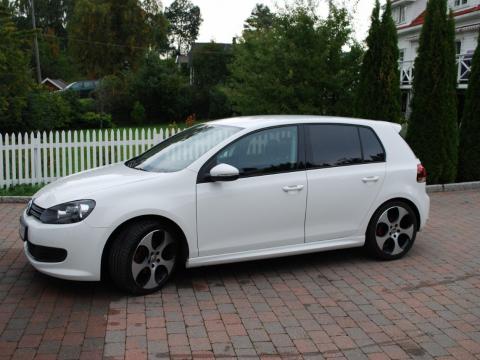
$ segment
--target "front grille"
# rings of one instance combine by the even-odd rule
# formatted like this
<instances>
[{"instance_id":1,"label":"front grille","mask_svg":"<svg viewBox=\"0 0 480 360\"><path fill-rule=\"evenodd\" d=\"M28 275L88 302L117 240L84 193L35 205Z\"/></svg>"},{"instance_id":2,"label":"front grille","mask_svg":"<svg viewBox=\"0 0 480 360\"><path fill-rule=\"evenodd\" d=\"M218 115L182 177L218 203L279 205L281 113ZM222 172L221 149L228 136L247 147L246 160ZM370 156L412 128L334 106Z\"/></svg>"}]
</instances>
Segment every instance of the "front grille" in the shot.
<instances>
[{"instance_id":1,"label":"front grille","mask_svg":"<svg viewBox=\"0 0 480 360\"><path fill-rule=\"evenodd\" d=\"M45 209L38 206L34 203L32 202L31 206L27 214L27 215L32 216L40 220L40 218Z\"/></svg>"},{"instance_id":2,"label":"front grille","mask_svg":"<svg viewBox=\"0 0 480 360\"><path fill-rule=\"evenodd\" d=\"M61 262L65 260L67 256L67 252L65 249L49 247L42 246L34 244L27 240L27 248L29 253L36 261L40 262L53 263L57 263Z\"/></svg>"}]
</instances>

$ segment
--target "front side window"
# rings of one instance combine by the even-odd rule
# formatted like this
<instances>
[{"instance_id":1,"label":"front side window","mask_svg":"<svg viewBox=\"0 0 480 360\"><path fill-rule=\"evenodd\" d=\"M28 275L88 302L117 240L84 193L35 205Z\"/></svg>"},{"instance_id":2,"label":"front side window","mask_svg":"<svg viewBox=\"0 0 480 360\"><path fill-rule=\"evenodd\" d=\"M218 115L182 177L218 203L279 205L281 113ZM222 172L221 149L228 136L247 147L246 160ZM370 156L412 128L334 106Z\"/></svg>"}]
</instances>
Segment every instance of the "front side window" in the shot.
<instances>
[{"instance_id":1,"label":"front side window","mask_svg":"<svg viewBox=\"0 0 480 360\"><path fill-rule=\"evenodd\" d=\"M216 156L211 164L212 167L218 164L224 163L236 167L239 171L241 177L265 175L288 171L297 170L298 155L298 130L297 126L289 126L287 127L281 127L264 130L248 135L229 145Z\"/></svg>"},{"instance_id":2,"label":"front side window","mask_svg":"<svg viewBox=\"0 0 480 360\"><path fill-rule=\"evenodd\" d=\"M184 169L211 149L236 133L243 129L238 127L218 125L202 124L186 130L171 137L139 156L126 162L127 166L140 170L151 172L175 172Z\"/></svg>"}]
</instances>

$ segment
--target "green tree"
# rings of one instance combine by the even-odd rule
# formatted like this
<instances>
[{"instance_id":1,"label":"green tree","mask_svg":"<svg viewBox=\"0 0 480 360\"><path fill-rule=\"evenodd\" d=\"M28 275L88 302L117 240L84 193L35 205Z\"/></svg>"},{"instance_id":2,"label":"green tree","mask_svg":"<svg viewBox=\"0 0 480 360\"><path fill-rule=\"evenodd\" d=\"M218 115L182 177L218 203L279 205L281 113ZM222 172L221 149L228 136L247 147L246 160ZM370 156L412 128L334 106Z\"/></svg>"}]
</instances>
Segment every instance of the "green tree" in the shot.
<instances>
[{"instance_id":1,"label":"green tree","mask_svg":"<svg viewBox=\"0 0 480 360\"><path fill-rule=\"evenodd\" d=\"M22 113L27 105L27 96L33 85L29 64L29 59L31 34L19 31L12 20L11 14L4 3L0 1L0 109L0 132L6 132L23 129Z\"/></svg>"},{"instance_id":2,"label":"green tree","mask_svg":"<svg viewBox=\"0 0 480 360\"><path fill-rule=\"evenodd\" d=\"M398 67L398 57L399 57L397 33L395 24L392 18L391 7L391 2L388 0L384 12L380 20L380 5L378 0L377 0L371 16L371 25L368 36L366 40L367 47L362 64L356 102L356 116L363 118L399 122L401 117L400 104L400 83Z\"/></svg>"},{"instance_id":3,"label":"green tree","mask_svg":"<svg viewBox=\"0 0 480 360\"><path fill-rule=\"evenodd\" d=\"M380 6L379 0L376 0L374 8L371 15L371 24L368 35L366 40L367 50L364 55L361 70L356 103L356 115L361 118L375 119L374 113L377 108L376 102L381 94L382 89L380 88L378 80L377 72L380 66L381 46L381 35Z\"/></svg>"},{"instance_id":4,"label":"green tree","mask_svg":"<svg viewBox=\"0 0 480 360\"><path fill-rule=\"evenodd\" d=\"M194 41L198 38L199 30L202 20L200 8L196 6L189 0L176 0L165 10L165 15L170 24L169 31L171 35L172 41L178 54L186 54L189 50Z\"/></svg>"},{"instance_id":5,"label":"green tree","mask_svg":"<svg viewBox=\"0 0 480 360\"><path fill-rule=\"evenodd\" d=\"M354 88L357 81L355 66L361 53L356 45L350 52L344 52L342 48L352 44L348 13L343 9L338 9L333 6L327 19L321 19L312 12L309 6L298 5L274 16L273 27L256 31L246 31L239 44L234 47L234 59L230 67L231 75L227 84L225 91L235 111L243 115L262 114L323 114L342 115L348 112L348 105L343 102Z\"/></svg>"},{"instance_id":6,"label":"green tree","mask_svg":"<svg viewBox=\"0 0 480 360\"><path fill-rule=\"evenodd\" d=\"M168 29L169 23L161 9L161 3L156 0L143 0L141 4L142 8L145 13L146 22L148 26L149 38L150 38L149 45L150 48L162 53L169 50Z\"/></svg>"},{"instance_id":7,"label":"green tree","mask_svg":"<svg viewBox=\"0 0 480 360\"><path fill-rule=\"evenodd\" d=\"M134 99L131 93L132 73L128 72L123 72L116 75L108 75L101 79L100 86L95 90L96 108L98 112L111 114L113 121L118 124L129 125L131 120L130 115L134 101Z\"/></svg>"},{"instance_id":8,"label":"green tree","mask_svg":"<svg viewBox=\"0 0 480 360\"><path fill-rule=\"evenodd\" d=\"M84 73L90 78L98 78L108 74L116 73L122 70L136 67L143 55L150 40L148 24L145 20L145 14L138 0L77 0L72 18L68 26L69 42L72 53Z\"/></svg>"},{"instance_id":9,"label":"green tree","mask_svg":"<svg viewBox=\"0 0 480 360\"><path fill-rule=\"evenodd\" d=\"M189 90L188 78L182 75L180 70L172 58L166 60L159 58L158 54L151 52L146 55L138 70L133 76L129 89L129 93L144 106L147 120L154 123L163 122L169 122L183 120L190 111L189 105L191 101L189 97Z\"/></svg>"},{"instance_id":10,"label":"green tree","mask_svg":"<svg viewBox=\"0 0 480 360\"><path fill-rule=\"evenodd\" d=\"M78 70L68 53L67 49L62 46L63 39L57 38L52 29L43 32L39 37L39 50L41 62L42 77L44 78L48 77L52 79L62 79L66 81L74 81L80 77ZM31 65L32 69L35 65L35 60L32 52Z\"/></svg>"},{"instance_id":11,"label":"green tree","mask_svg":"<svg viewBox=\"0 0 480 360\"><path fill-rule=\"evenodd\" d=\"M407 141L426 167L429 173L429 182L434 183L447 183L453 181L457 175L458 137L456 98L455 33L453 14L447 15L447 0L429 0L426 11L425 21L421 32L418 53L415 63L415 74L413 85L412 111L407 134Z\"/></svg>"},{"instance_id":12,"label":"green tree","mask_svg":"<svg viewBox=\"0 0 480 360\"><path fill-rule=\"evenodd\" d=\"M229 74L228 66L232 58L232 47L212 42L207 44L198 44L192 48L191 54L194 77L193 82L194 89L193 90L193 111L200 119L209 119L213 116L216 117L220 114L228 113L228 110L222 109L222 104L225 105L224 99L216 86L223 86L225 83Z\"/></svg>"},{"instance_id":13,"label":"green tree","mask_svg":"<svg viewBox=\"0 0 480 360\"><path fill-rule=\"evenodd\" d=\"M244 31L253 31L271 28L273 24L275 15L273 14L268 6L261 4L256 4L256 5L252 12L250 17L245 21L244 27Z\"/></svg>"},{"instance_id":14,"label":"green tree","mask_svg":"<svg viewBox=\"0 0 480 360\"><path fill-rule=\"evenodd\" d=\"M36 26L42 31L53 30L54 34L61 37L67 36L66 25L70 19L74 5L75 0L43 0L39 1L35 1ZM31 0L15 0L12 2L16 14L15 19L19 28L24 29L30 29L32 25L31 12Z\"/></svg>"},{"instance_id":15,"label":"green tree","mask_svg":"<svg viewBox=\"0 0 480 360\"><path fill-rule=\"evenodd\" d=\"M74 4L74 0L44 0L35 2L36 24L38 31L38 38L41 63L42 76L52 78L61 78L65 80L71 80L77 77L77 70L67 50L67 34L66 25L70 20ZM20 30L30 30L32 27L32 21L31 17L32 11L30 0L16 0L11 3L15 15L14 20ZM31 58L31 67L35 68L35 59L32 51Z\"/></svg>"},{"instance_id":16,"label":"green tree","mask_svg":"<svg viewBox=\"0 0 480 360\"><path fill-rule=\"evenodd\" d=\"M466 100L461 124L460 133L459 165L458 168L458 178L463 181L476 181L480 180L480 94L480 47L477 43L477 47L472 60L472 68L469 80L469 86L466 93Z\"/></svg>"},{"instance_id":17,"label":"green tree","mask_svg":"<svg viewBox=\"0 0 480 360\"><path fill-rule=\"evenodd\" d=\"M391 1L387 0L386 6L382 16L381 27L382 38L381 47L380 82L380 86L383 96L380 98L381 102L382 119L387 121L396 122L400 122L401 118L401 108L400 101L401 97L400 84L400 76L398 66L399 55L397 31L395 23L392 17Z\"/></svg>"}]
</instances>

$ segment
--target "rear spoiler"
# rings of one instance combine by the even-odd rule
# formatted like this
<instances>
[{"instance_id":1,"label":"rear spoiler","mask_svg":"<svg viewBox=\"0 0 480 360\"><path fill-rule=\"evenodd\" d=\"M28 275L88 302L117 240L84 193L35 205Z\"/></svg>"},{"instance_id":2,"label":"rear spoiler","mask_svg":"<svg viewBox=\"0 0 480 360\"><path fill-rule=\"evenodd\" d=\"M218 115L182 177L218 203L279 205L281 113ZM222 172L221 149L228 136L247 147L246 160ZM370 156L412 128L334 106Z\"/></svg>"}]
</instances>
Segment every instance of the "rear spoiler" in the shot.
<instances>
[{"instance_id":1,"label":"rear spoiler","mask_svg":"<svg viewBox=\"0 0 480 360\"><path fill-rule=\"evenodd\" d=\"M397 133L400 133L402 129L402 125L395 123L390 123L390 124Z\"/></svg>"}]
</instances>

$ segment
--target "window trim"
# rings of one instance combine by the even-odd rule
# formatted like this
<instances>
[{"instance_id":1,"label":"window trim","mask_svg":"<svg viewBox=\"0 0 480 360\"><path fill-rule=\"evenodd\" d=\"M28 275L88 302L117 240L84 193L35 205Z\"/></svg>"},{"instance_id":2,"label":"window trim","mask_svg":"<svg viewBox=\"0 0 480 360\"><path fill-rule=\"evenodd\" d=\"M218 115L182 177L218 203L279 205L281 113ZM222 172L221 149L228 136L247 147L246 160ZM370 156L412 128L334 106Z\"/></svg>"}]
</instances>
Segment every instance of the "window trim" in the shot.
<instances>
[{"instance_id":1,"label":"window trim","mask_svg":"<svg viewBox=\"0 0 480 360\"><path fill-rule=\"evenodd\" d=\"M359 141L360 145L360 149L362 157L362 162L351 164L340 165L330 166L314 166L309 163L309 158L311 158L311 144L307 136L306 131L304 131L305 137L304 143L306 152L305 157L306 169L307 171L311 170L328 169L351 166L366 165L383 163L387 163L387 153L383 144L381 140L376 132L372 127L365 125L354 124L348 123L307 123L302 125L306 126L305 127L313 125L327 125L344 126L355 127L357 130L357 134ZM383 161L373 161L367 162L365 161L363 144L361 139L360 132L360 128L364 128L368 129L373 132L379 143L382 148L385 157Z\"/></svg>"},{"instance_id":2,"label":"window trim","mask_svg":"<svg viewBox=\"0 0 480 360\"><path fill-rule=\"evenodd\" d=\"M215 182L210 179L209 171L213 168L213 160L223 151L228 147L246 137L262 131L270 130L287 127L297 127L297 160L295 169L271 172L266 174L260 174L240 175L238 179L275 175L285 173L297 172L306 170L306 160L305 137L303 126L297 123L294 123L261 128L247 133L227 144L213 155L203 164L198 173L197 178L197 184L208 183Z\"/></svg>"}]
</instances>

